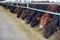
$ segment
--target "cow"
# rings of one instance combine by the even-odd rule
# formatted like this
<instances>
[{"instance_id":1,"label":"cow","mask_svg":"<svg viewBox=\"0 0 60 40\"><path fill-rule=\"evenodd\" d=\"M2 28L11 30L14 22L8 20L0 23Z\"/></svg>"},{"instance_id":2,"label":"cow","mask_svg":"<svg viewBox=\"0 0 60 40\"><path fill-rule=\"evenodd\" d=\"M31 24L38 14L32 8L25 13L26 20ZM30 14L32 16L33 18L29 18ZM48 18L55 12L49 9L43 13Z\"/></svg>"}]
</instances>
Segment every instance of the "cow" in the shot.
<instances>
[{"instance_id":1,"label":"cow","mask_svg":"<svg viewBox=\"0 0 60 40\"><path fill-rule=\"evenodd\" d=\"M50 22L52 20L51 15L45 12L41 17L37 18L38 19L40 20L39 23L40 21L39 26L40 28L44 28L48 22ZM51 12L57 11L55 10L59 7L55 4L50 4L47 8L46 10L49 11L53 11Z\"/></svg>"},{"instance_id":2,"label":"cow","mask_svg":"<svg viewBox=\"0 0 60 40\"><path fill-rule=\"evenodd\" d=\"M16 8L15 12L17 13L17 18L21 18L19 17L22 16L23 10L26 10L23 8ZM27 5L22 3L20 4L18 5L20 6L25 6Z\"/></svg>"},{"instance_id":3,"label":"cow","mask_svg":"<svg viewBox=\"0 0 60 40\"><path fill-rule=\"evenodd\" d=\"M54 34L54 32L58 31L57 30L57 26L59 18L59 16L55 15L54 15L50 23L47 24L45 28L45 35L44 33L45 38L49 38L50 36Z\"/></svg>"},{"instance_id":4,"label":"cow","mask_svg":"<svg viewBox=\"0 0 60 40\"><path fill-rule=\"evenodd\" d=\"M10 6L12 7L8 10L13 13L14 13L14 11L16 7Z\"/></svg>"},{"instance_id":5,"label":"cow","mask_svg":"<svg viewBox=\"0 0 60 40\"><path fill-rule=\"evenodd\" d=\"M16 13L18 13L21 8L19 7L14 7L17 5L15 4L12 5L16 5L14 6L12 6L10 10L12 12L15 14ZM25 4L21 4L23 3L19 4L19 6L25 6Z\"/></svg>"},{"instance_id":6,"label":"cow","mask_svg":"<svg viewBox=\"0 0 60 40\"><path fill-rule=\"evenodd\" d=\"M36 11L30 11L32 12L28 14L30 15L27 15L26 20L26 22L28 25L36 14Z\"/></svg>"},{"instance_id":7,"label":"cow","mask_svg":"<svg viewBox=\"0 0 60 40\"><path fill-rule=\"evenodd\" d=\"M21 14L22 14L23 8L20 8L18 12L17 13L17 18L20 18Z\"/></svg>"},{"instance_id":8,"label":"cow","mask_svg":"<svg viewBox=\"0 0 60 40\"><path fill-rule=\"evenodd\" d=\"M34 14L36 14L32 20L31 21L31 27L33 27L39 24L39 20L38 22L37 17L41 17L43 14L43 12L38 12L38 11ZM46 9L48 5L42 4L44 5L38 4L36 7L37 9L46 10Z\"/></svg>"},{"instance_id":9,"label":"cow","mask_svg":"<svg viewBox=\"0 0 60 40\"><path fill-rule=\"evenodd\" d=\"M31 21L31 27L34 27L39 24L39 21L35 18L40 17L44 14L41 12L36 12L36 14Z\"/></svg>"},{"instance_id":10,"label":"cow","mask_svg":"<svg viewBox=\"0 0 60 40\"><path fill-rule=\"evenodd\" d=\"M59 17L58 24L58 28L60 31L60 14Z\"/></svg>"},{"instance_id":11,"label":"cow","mask_svg":"<svg viewBox=\"0 0 60 40\"><path fill-rule=\"evenodd\" d=\"M30 12L31 14L31 10L27 9L24 9L21 15L21 19L27 18L26 17ZM36 7L36 4L33 4L35 5L31 4L32 6L29 7Z\"/></svg>"},{"instance_id":12,"label":"cow","mask_svg":"<svg viewBox=\"0 0 60 40\"><path fill-rule=\"evenodd\" d=\"M27 15L27 14L31 12L32 11L28 9L24 9L22 12L21 17L20 15L21 19L24 19Z\"/></svg>"},{"instance_id":13,"label":"cow","mask_svg":"<svg viewBox=\"0 0 60 40\"><path fill-rule=\"evenodd\" d=\"M22 3L18 3L18 6L23 6L24 7L28 5L23 3Z\"/></svg>"}]
</instances>

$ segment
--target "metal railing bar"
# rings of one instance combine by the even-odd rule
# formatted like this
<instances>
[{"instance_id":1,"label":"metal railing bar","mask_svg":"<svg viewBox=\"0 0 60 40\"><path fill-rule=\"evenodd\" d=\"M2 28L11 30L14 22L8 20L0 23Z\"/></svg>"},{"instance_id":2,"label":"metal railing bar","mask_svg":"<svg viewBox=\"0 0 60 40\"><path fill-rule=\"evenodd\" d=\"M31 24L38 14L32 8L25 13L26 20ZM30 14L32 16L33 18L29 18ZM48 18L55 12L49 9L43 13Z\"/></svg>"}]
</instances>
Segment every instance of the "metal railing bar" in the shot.
<instances>
[{"instance_id":1,"label":"metal railing bar","mask_svg":"<svg viewBox=\"0 0 60 40\"><path fill-rule=\"evenodd\" d=\"M25 8L37 11L44 12L51 14L60 15L60 13L54 12L52 12L44 10L37 9L28 7L18 6L17 7Z\"/></svg>"}]
</instances>

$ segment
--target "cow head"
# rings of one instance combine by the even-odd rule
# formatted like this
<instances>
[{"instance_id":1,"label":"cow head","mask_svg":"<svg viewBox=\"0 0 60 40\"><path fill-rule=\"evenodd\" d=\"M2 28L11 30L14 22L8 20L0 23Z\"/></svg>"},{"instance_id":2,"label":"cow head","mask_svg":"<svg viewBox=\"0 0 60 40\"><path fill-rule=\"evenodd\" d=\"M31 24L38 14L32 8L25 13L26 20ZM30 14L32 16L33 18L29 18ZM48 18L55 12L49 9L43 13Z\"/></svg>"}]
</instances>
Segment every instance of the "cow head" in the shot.
<instances>
[{"instance_id":1,"label":"cow head","mask_svg":"<svg viewBox=\"0 0 60 40\"><path fill-rule=\"evenodd\" d=\"M51 21L51 17L50 19L48 14L43 14L43 16L39 17L37 17L37 19L39 22L39 26L40 28L44 28L45 27L47 23Z\"/></svg>"}]
</instances>

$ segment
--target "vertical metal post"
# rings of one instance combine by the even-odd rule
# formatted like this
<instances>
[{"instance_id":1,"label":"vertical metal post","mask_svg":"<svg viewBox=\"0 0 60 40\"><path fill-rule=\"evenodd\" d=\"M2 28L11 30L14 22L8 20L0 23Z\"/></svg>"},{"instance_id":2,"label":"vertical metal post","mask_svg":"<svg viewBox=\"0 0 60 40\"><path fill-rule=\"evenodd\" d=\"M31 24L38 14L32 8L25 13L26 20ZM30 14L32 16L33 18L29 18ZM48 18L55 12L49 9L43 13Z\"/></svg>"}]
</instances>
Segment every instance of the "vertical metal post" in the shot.
<instances>
[{"instance_id":1,"label":"vertical metal post","mask_svg":"<svg viewBox=\"0 0 60 40\"><path fill-rule=\"evenodd\" d=\"M20 0L17 0L17 7L18 5L18 1Z\"/></svg>"},{"instance_id":2,"label":"vertical metal post","mask_svg":"<svg viewBox=\"0 0 60 40\"><path fill-rule=\"evenodd\" d=\"M19 0L19 3L21 3L21 0Z\"/></svg>"},{"instance_id":3,"label":"vertical metal post","mask_svg":"<svg viewBox=\"0 0 60 40\"><path fill-rule=\"evenodd\" d=\"M24 1L26 4L26 0Z\"/></svg>"},{"instance_id":4,"label":"vertical metal post","mask_svg":"<svg viewBox=\"0 0 60 40\"><path fill-rule=\"evenodd\" d=\"M13 3L10 4L13 5ZM11 1L12 0L10 0L10 1Z\"/></svg>"},{"instance_id":5,"label":"vertical metal post","mask_svg":"<svg viewBox=\"0 0 60 40\"><path fill-rule=\"evenodd\" d=\"M33 3L33 0L32 1Z\"/></svg>"},{"instance_id":6,"label":"vertical metal post","mask_svg":"<svg viewBox=\"0 0 60 40\"><path fill-rule=\"evenodd\" d=\"M29 4L27 2L27 7L29 7Z\"/></svg>"},{"instance_id":7,"label":"vertical metal post","mask_svg":"<svg viewBox=\"0 0 60 40\"><path fill-rule=\"evenodd\" d=\"M58 2L59 0L56 1Z\"/></svg>"},{"instance_id":8,"label":"vertical metal post","mask_svg":"<svg viewBox=\"0 0 60 40\"><path fill-rule=\"evenodd\" d=\"M18 6L18 0L15 0L16 6Z\"/></svg>"},{"instance_id":9,"label":"vertical metal post","mask_svg":"<svg viewBox=\"0 0 60 40\"><path fill-rule=\"evenodd\" d=\"M20 0L20 4L21 2L21 0Z\"/></svg>"},{"instance_id":10,"label":"vertical metal post","mask_svg":"<svg viewBox=\"0 0 60 40\"><path fill-rule=\"evenodd\" d=\"M28 2L30 1L26 1L27 3L27 7L29 7L29 3Z\"/></svg>"},{"instance_id":11,"label":"vertical metal post","mask_svg":"<svg viewBox=\"0 0 60 40\"><path fill-rule=\"evenodd\" d=\"M27 0L25 0L25 3L27 3Z\"/></svg>"}]
</instances>

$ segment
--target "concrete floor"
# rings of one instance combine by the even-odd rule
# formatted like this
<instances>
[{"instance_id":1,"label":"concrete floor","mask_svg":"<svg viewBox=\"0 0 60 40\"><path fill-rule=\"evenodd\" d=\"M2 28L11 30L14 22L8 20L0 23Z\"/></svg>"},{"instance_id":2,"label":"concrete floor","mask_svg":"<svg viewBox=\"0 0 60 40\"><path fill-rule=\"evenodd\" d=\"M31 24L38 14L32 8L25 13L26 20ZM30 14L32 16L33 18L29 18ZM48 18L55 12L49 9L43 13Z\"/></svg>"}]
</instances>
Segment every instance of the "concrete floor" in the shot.
<instances>
[{"instance_id":1,"label":"concrete floor","mask_svg":"<svg viewBox=\"0 0 60 40\"><path fill-rule=\"evenodd\" d=\"M16 25L13 24L9 21L7 19L2 10L0 8L0 40L29 40L29 39L25 33L21 30L18 29Z\"/></svg>"}]
</instances>

